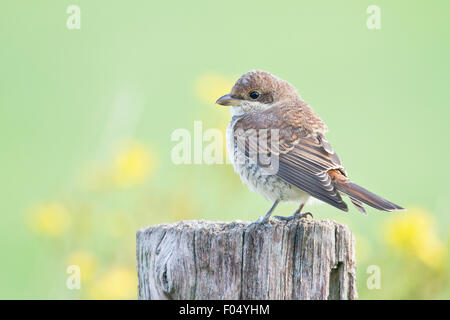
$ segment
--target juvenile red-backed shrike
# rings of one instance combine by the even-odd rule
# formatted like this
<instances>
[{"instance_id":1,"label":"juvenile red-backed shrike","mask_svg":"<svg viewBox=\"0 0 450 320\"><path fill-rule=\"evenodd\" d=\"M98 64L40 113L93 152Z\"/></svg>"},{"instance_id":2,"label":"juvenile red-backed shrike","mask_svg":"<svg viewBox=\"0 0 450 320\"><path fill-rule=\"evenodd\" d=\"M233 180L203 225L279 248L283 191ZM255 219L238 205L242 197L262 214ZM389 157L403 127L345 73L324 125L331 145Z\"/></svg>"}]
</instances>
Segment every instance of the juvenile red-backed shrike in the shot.
<instances>
[{"instance_id":1,"label":"juvenile red-backed shrike","mask_svg":"<svg viewBox=\"0 0 450 320\"><path fill-rule=\"evenodd\" d=\"M365 214L364 204L383 211L403 210L403 208L377 195L350 181L340 160L324 136L327 130L327 126L306 102L302 100L295 88L285 81L267 72L261 71L250 71L239 78L229 93L219 98L215 103L225 106L230 106L232 117L227 130L227 145L229 156L235 170L250 189L261 194L274 203L265 216L258 219L257 223L266 223L276 206L283 201L293 201L299 203L299 207L292 216L276 218L288 220L298 217L306 217L309 213L300 213L311 196L344 211L348 211L347 205L341 198L342 193L347 195L358 210ZM270 171L255 158L254 154L265 154L270 156L271 160L276 162L276 170ZM268 138L272 138L271 142L259 143L262 135ZM252 144L247 141L259 141ZM272 139L277 136L275 143Z\"/></svg>"}]
</instances>

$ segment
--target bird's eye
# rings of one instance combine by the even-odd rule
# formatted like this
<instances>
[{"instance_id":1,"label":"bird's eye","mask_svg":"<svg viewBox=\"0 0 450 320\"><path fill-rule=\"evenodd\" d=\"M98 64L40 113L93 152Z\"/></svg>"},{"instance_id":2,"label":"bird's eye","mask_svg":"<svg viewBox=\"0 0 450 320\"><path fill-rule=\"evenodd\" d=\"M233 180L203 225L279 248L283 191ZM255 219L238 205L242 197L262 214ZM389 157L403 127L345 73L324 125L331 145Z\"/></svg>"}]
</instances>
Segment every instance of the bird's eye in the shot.
<instances>
[{"instance_id":1,"label":"bird's eye","mask_svg":"<svg viewBox=\"0 0 450 320\"><path fill-rule=\"evenodd\" d=\"M251 91L253 92L250 92L249 96L253 99L257 99L260 95L260 93L256 91Z\"/></svg>"}]
</instances>

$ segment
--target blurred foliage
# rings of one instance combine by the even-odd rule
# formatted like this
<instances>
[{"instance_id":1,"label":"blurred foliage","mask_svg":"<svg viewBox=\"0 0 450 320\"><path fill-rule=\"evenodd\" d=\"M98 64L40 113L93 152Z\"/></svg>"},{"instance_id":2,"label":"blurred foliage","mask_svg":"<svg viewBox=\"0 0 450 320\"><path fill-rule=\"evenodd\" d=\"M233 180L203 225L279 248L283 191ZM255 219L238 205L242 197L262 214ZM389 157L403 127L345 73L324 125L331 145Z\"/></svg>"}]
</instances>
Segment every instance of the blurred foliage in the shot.
<instances>
[{"instance_id":1,"label":"blurred foliage","mask_svg":"<svg viewBox=\"0 0 450 320\"><path fill-rule=\"evenodd\" d=\"M449 1L377 1L382 13L382 29L375 31L366 29L366 9L374 1L281 1L277 2L245 1L182 3L177 4L130 1L73 1L81 7L81 30L67 30L65 23L68 3L50 0L6 2L0 11L1 68L0 89L1 202L0 249L3 255L0 276L0 298L33 298L136 299L135 233L137 229L150 225L187 219L230 220L255 220L271 205L243 186L230 164L175 165L171 162L172 132L179 128L188 128L194 141L193 122L202 120L202 131L215 127L224 134L230 115L226 108L213 105L216 99L230 90L235 79L248 70L256 68L269 71L291 82L331 128L328 139L338 152L352 180L409 209L405 213L380 213L369 208L367 217L352 209L346 214L326 205L310 207L316 219L332 219L348 225L356 235L358 292L361 299L417 299L450 298L448 184L450 173L442 168L450 160L447 92L450 81L450 41ZM68 290L66 269L70 264L81 267L81 290ZM368 267L374 265L381 269L381 289L369 290L366 284ZM282 204L276 214L291 214L296 204Z\"/></svg>"},{"instance_id":2,"label":"blurred foliage","mask_svg":"<svg viewBox=\"0 0 450 320\"><path fill-rule=\"evenodd\" d=\"M395 216L389 220L385 228L386 233L384 237L389 245L403 253L408 254L416 258L421 262L433 269L438 270L443 269L447 251L444 244L438 237L433 217L429 212L415 208L409 210L407 215L400 215Z\"/></svg>"}]
</instances>

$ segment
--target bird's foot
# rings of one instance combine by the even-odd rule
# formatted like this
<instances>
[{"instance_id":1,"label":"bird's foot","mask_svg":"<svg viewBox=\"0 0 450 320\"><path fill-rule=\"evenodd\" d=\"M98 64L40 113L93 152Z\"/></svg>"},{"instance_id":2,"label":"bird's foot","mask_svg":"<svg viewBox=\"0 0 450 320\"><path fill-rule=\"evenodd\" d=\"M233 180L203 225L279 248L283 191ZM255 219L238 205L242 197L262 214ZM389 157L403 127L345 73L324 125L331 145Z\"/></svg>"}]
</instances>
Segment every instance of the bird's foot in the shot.
<instances>
[{"instance_id":1,"label":"bird's foot","mask_svg":"<svg viewBox=\"0 0 450 320\"><path fill-rule=\"evenodd\" d=\"M249 224L248 227L253 226L257 226L267 224L270 226L269 219L269 218L264 217L260 216L257 220Z\"/></svg>"},{"instance_id":2,"label":"bird's foot","mask_svg":"<svg viewBox=\"0 0 450 320\"><path fill-rule=\"evenodd\" d=\"M299 218L299 219L303 218L307 218L309 215L312 219L313 217L313 216L310 212L306 212L304 213L299 214L297 213L292 214L294 215L288 216L274 216L274 218L276 218L279 220L286 221L290 221Z\"/></svg>"}]
</instances>

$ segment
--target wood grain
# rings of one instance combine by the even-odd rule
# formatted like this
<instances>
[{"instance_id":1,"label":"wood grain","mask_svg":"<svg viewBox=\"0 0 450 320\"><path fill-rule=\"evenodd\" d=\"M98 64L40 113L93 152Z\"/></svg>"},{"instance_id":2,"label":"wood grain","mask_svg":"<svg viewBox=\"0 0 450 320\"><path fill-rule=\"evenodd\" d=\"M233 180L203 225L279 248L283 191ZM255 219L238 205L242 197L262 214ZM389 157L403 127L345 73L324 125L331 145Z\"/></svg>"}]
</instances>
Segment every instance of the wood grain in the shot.
<instances>
[{"instance_id":1,"label":"wood grain","mask_svg":"<svg viewBox=\"0 0 450 320\"><path fill-rule=\"evenodd\" d=\"M320 221L305 219L287 222L272 219L269 224L257 226L241 221L228 223L199 221L185 221L148 227L137 232L137 262L139 286L139 299L356 299L356 267L353 235L346 226L327 220Z\"/></svg>"}]
</instances>

